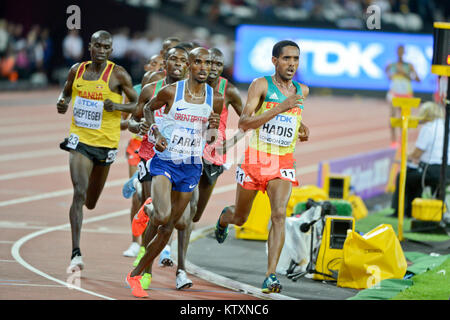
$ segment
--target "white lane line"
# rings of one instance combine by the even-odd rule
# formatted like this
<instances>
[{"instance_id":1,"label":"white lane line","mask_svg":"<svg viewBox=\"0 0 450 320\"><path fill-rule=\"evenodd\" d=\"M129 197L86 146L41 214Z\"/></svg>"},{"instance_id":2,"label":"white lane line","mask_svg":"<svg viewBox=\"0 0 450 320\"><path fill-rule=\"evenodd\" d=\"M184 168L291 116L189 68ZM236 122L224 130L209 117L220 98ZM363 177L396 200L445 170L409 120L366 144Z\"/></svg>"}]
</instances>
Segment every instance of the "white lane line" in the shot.
<instances>
[{"instance_id":1,"label":"white lane line","mask_svg":"<svg viewBox=\"0 0 450 320\"><path fill-rule=\"evenodd\" d=\"M57 155L63 155L68 154L59 148L59 143L54 147L46 149L41 149L33 151L29 151L14 153L8 153L0 155L0 162L15 160L28 159L34 159L40 157L52 156ZM124 139L127 141L119 143L119 150L123 148L128 144L128 140ZM60 142L63 142L64 137L62 135Z\"/></svg>"},{"instance_id":2,"label":"white lane line","mask_svg":"<svg viewBox=\"0 0 450 320\"><path fill-rule=\"evenodd\" d=\"M18 262L14 260L4 260L0 259L0 262Z\"/></svg>"},{"instance_id":3,"label":"white lane line","mask_svg":"<svg viewBox=\"0 0 450 320\"><path fill-rule=\"evenodd\" d=\"M110 300L115 300L114 298L108 297L89 290L84 289L80 287L73 286L73 285L53 277L34 267L28 263L21 257L20 252L20 248L28 241L39 236L55 231L63 230L70 227L70 224L64 224L58 226L50 227L34 232L23 237L18 240L14 244L11 249L11 253L14 259L20 264L32 272L37 274L49 280L56 282L63 286L68 288L73 289L105 299ZM95 222L108 219L117 217L129 214L129 208L123 210L99 216L86 219L83 221L83 225L88 223ZM215 193L218 194L227 192L233 189L221 188L223 189L217 189ZM235 187L235 183L231 185Z\"/></svg>"},{"instance_id":4,"label":"white lane line","mask_svg":"<svg viewBox=\"0 0 450 320\"><path fill-rule=\"evenodd\" d=\"M73 194L73 188L65 189L52 192L43 193L32 196L25 197L8 200L0 202L0 207L2 207L34 201L41 200L58 197ZM105 188L117 186L122 185L129 180L128 178L124 179L113 180L105 184Z\"/></svg>"},{"instance_id":5,"label":"white lane line","mask_svg":"<svg viewBox=\"0 0 450 320\"><path fill-rule=\"evenodd\" d=\"M39 287L55 287L64 288L67 286L57 285L51 285L37 284L33 284L15 283L1 283L0 281L0 286L4 285L13 286L22 286Z\"/></svg>"},{"instance_id":6,"label":"white lane line","mask_svg":"<svg viewBox=\"0 0 450 320\"><path fill-rule=\"evenodd\" d=\"M2 141L0 141L0 147L9 146L14 146L32 144L40 143L44 142L57 141L62 142L64 138L65 137L59 137L58 134L52 133L54 134L47 135L29 136L21 137L6 139L2 139Z\"/></svg>"},{"instance_id":7,"label":"white lane line","mask_svg":"<svg viewBox=\"0 0 450 320\"><path fill-rule=\"evenodd\" d=\"M37 131L39 132L44 131L58 131L54 134L60 134L61 130L67 129L68 127L67 123L60 122L55 124L48 122L49 123L44 123L24 124L16 125L2 126L0 129L0 134L9 134L13 135L18 133L22 134L27 133L31 133Z\"/></svg>"},{"instance_id":8,"label":"white lane line","mask_svg":"<svg viewBox=\"0 0 450 320\"><path fill-rule=\"evenodd\" d=\"M1 155L0 156L0 162L25 159L34 159L39 157L43 157L57 155L63 154L61 149L57 148L58 147L52 147L54 148L35 150L37 151L29 151L17 153L9 153Z\"/></svg>"},{"instance_id":9,"label":"white lane line","mask_svg":"<svg viewBox=\"0 0 450 320\"><path fill-rule=\"evenodd\" d=\"M108 300L114 300L116 299L106 296L102 295L98 293L75 286L72 284L53 277L34 267L28 263L21 257L20 252L20 247L28 241L39 236L55 231L63 230L64 229L70 227L70 224L65 224L56 226L43 229L27 235L21 238L15 242L11 249L11 253L14 259L20 264L32 272L37 274L47 279L57 283L70 289L74 289L95 296ZM95 222L112 218L118 217L124 215L129 214L129 209L126 209L99 216L86 219L83 221L83 225L88 223Z\"/></svg>"},{"instance_id":10,"label":"white lane line","mask_svg":"<svg viewBox=\"0 0 450 320\"><path fill-rule=\"evenodd\" d=\"M45 167L43 168L24 171L16 172L0 175L0 181L6 180L10 180L28 177L30 177L48 174L55 173L57 173L69 171L69 165L67 164L65 165L59 166ZM123 163L127 161L126 159L122 157L113 162L117 164Z\"/></svg>"},{"instance_id":11,"label":"white lane line","mask_svg":"<svg viewBox=\"0 0 450 320\"><path fill-rule=\"evenodd\" d=\"M14 241L0 240L0 244L10 244L14 243Z\"/></svg>"},{"instance_id":12,"label":"white lane line","mask_svg":"<svg viewBox=\"0 0 450 320\"><path fill-rule=\"evenodd\" d=\"M261 292L261 289L223 276L207 270L192 263L186 259L185 263L187 272L207 281L226 288L263 299L272 300L299 300L294 298L280 294L273 295L275 294L268 295ZM215 226L208 226L197 230L193 230L189 242L192 243L201 238L203 238L214 231ZM171 250L177 250L178 243L176 238L171 245ZM173 259L176 264L177 262L177 257L174 255Z\"/></svg>"},{"instance_id":13,"label":"white lane line","mask_svg":"<svg viewBox=\"0 0 450 320\"><path fill-rule=\"evenodd\" d=\"M34 201L52 198L68 195L73 193L73 189L71 188L69 189L65 189L52 192L37 194L37 195L19 198L3 201L0 202L0 207L1 207ZM219 186L214 189L213 194L216 194L233 190L236 188L236 184L235 183L226 185L222 186ZM304 167L297 169L297 175L302 174L312 173L317 171L317 165L312 165ZM110 181L105 184L105 188L122 185L129 179L127 178Z\"/></svg>"}]
</instances>

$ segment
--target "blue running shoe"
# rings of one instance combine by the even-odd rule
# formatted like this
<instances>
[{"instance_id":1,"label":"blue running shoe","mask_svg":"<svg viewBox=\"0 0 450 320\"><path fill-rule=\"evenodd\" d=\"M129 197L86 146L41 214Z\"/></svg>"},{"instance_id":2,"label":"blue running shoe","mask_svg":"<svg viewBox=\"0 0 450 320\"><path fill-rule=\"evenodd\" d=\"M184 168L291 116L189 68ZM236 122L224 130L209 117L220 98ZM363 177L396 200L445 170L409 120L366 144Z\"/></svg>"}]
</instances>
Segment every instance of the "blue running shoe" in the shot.
<instances>
[{"instance_id":1,"label":"blue running shoe","mask_svg":"<svg viewBox=\"0 0 450 320\"><path fill-rule=\"evenodd\" d=\"M225 207L220 215L218 220L217 221L215 229L215 237L218 242L218 243L222 243L226 240L228 233L228 226L226 227L221 227L220 224L220 218L225 212L227 208L228 207Z\"/></svg>"},{"instance_id":2,"label":"blue running shoe","mask_svg":"<svg viewBox=\"0 0 450 320\"><path fill-rule=\"evenodd\" d=\"M277 279L276 275L272 273L264 281L262 285L262 292L265 293L280 293L282 288L280 281Z\"/></svg>"},{"instance_id":3,"label":"blue running shoe","mask_svg":"<svg viewBox=\"0 0 450 320\"><path fill-rule=\"evenodd\" d=\"M170 246L168 249L167 247L160 253L159 262L159 266L166 267L171 267L173 266L173 262L171 258L170 250Z\"/></svg>"},{"instance_id":4,"label":"blue running shoe","mask_svg":"<svg viewBox=\"0 0 450 320\"><path fill-rule=\"evenodd\" d=\"M138 174L137 170L133 175L124 185L122 191L123 196L127 199L128 199L136 192L136 188L134 186L134 180L137 179L138 175Z\"/></svg>"}]
</instances>

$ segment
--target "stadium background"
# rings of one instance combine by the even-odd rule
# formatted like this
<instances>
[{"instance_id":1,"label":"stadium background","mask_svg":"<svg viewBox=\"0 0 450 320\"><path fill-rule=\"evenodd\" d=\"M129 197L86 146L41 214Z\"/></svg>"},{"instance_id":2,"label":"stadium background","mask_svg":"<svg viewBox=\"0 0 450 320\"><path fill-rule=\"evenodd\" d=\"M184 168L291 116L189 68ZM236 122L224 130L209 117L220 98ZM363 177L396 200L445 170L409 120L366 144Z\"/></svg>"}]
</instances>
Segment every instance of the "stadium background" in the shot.
<instances>
[{"instance_id":1,"label":"stadium background","mask_svg":"<svg viewBox=\"0 0 450 320\"><path fill-rule=\"evenodd\" d=\"M115 55L111 59L125 66L136 84L140 81L145 61L160 49L161 41L168 36L177 36L186 41L192 40L208 47L217 46L225 53L226 61L225 75L238 85L245 101L249 81L238 78L240 71L254 66L240 48L249 53L254 47L241 47L250 41L239 42L238 33L255 26L288 27L298 33L307 28L320 33L320 37L328 36L330 32L364 32L368 36L356 39L361 53L380 32L392 45L382 44L387 52L373 60L380 69L382 64L396 59L394 43L408 37L429 37L432 32L432 21L449 21L449 7L442 1L352 1L348 0L240 1L199 1L195 0L179 1L136 0L124 1L7 1L0 2L0 104L2 112L0 136L0 226L2 233L0 240L0 264L1 268L0 299L93 299L109 297L116 299L133 299L122 280L130 267L130 260L120 256L130 242L128 211L131 202L119 196L128 171L124 150L130 133L123 132L118 159L112 168L107 185L95 210L86 212L86 225L83 229L82 244L88 267L82 277L82 287L91 293L68 290L64 285L68 278L66 271L70 249L70 236L67 217L72 195L67 156L56 147L67 133L70 121L70 112L63 116L56 114L55 103L69 66L76 61L89 59L87 44L92 33L104 28L114 35ZM387 148L390 144L388 123L389 109L386 99L386 78L380 77L378 87L361 88L360 83L370 80L363 68L347 70L338 75L314 73L311 52L300 58L308 61L307 68L296 75L312 88L304 113L305 122L311 129L311 140L297 148L298 174L303 184L316 184L318 175L319 162ZM156 267L152 295L156 299L244 299L194 277L195 290L179 292L173 289L174 271ZM214 224L220 211L234 196L234 167L220 177L214 197L197 227L206 227ZM319 285L311 283L303 298L345 299L347 294ZM73 3L81 8L81 29L68 38L66 22L70 14L65 11ZM382 7L381 30L367 30L365 9L373 3ZM416 96L432 101L436 78L431 76L415 87ZM337 68L348 67L352 61L341 64L337 53L330 53L325 61ZM419 39L418 48L429 74L429 52ZM254 267L255 281L259 287L261 264ZM238 118L233 113L230 117L230 127L235 130ZM351 47L345 38L339 38L337 47ZM240 272L236 259L237 270L228 265L226 269L233 276ZM390 194L374 204L388 205ZM410 130L410 148L418 131ZM267 35L259 30L252 41ZM218 247L209 242L207 250L214 251ZM313 83L314 77L327 82ZM261 253L264 262L264 250L253 250ZM65 52L64 43L71 49ZM346 87L336 85L346 82Z\"/></svg>"}]
</instances>

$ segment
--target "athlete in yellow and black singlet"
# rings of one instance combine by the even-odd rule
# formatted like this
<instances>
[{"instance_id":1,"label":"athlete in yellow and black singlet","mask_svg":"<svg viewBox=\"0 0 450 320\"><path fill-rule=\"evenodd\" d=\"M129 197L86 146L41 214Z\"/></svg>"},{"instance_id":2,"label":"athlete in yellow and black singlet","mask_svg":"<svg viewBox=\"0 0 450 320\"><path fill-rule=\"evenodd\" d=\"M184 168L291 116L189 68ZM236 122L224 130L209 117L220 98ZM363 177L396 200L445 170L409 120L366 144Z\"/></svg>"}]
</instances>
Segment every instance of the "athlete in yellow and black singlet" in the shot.
<instances>
[{"instance_id":1,"label":"athlete in yellow and black singlet","mask_svg":"<svg viewBox=\"0 0 450 320\"><path fill-rule=\"evenodd\" d=\"M67 80L57 102L57 112L64 114L67 110L71 100L73 104L73 116L68 138L60 144L61 148L70 152L69 160L70 170L74 193L69 215L72 234L72 252L71 261L68 271L82 270L84 266L80 249L80 238L83 214L83 204L90 210L95 207L107 178L110 166L116 155L120 137L121 112L131 113L135 110L137 96L132 86L131 78L125 69L111 62L108 58L112 51L112 36L106 31L97 31L92 35L89 47L91 61L76 64L70 69ZM128 99L129 103L122 104L122 92Z\"/></svg>"}]
</instances>

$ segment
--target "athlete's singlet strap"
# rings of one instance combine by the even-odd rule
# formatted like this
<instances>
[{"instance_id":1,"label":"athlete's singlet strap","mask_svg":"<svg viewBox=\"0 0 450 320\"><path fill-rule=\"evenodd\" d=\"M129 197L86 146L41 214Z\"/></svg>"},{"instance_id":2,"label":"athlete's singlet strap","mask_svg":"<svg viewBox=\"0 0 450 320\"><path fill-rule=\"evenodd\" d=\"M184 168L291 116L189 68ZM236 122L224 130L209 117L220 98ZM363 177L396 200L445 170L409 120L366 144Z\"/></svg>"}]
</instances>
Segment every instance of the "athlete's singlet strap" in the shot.
<instances>
[{"instance_id":1,"label":"athlete's singlet strap","mask_svg":"<svg viewBox=\"0 0 450 320\"><path fill-rule=\"evenodd\" d=\"M217 87L217 91L222 95L224 96L225 94L228 82L227 78L219 77L219 82Z\"/></svg>"}]
</instances>

